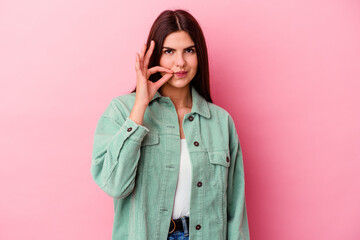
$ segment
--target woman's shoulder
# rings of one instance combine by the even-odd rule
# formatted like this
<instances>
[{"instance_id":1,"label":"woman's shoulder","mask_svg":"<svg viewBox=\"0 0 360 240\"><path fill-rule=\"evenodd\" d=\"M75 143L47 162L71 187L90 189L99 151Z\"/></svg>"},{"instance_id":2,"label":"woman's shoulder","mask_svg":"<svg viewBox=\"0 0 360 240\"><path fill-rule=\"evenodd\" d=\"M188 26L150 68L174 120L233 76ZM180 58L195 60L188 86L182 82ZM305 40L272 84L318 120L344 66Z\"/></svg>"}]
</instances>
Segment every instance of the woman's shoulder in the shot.
<instances>
[{"instance_id":1,"label":"woman's shoulder","mask_svg":"<svg viewBox=\"0 0 360 240\"><path fill-rule=\"evenodd\" d=\"M225 108L218 105L214 103L208 102L207 101L209 109L209 110L211 114L212 115L217 116L222 118L226 117L230 117L231 119L231 115L230 114Z\"/></svg>"},{"instance_id":2,"label":"woman's shoulder","mask_svg":"<svg viewBox=\"0 0 360 240\"><path fill-rule=\"evenodd\" d=\"M116 118L120 113L120 115L124 115L130 112L132 108L135 101L135 93L125 93L127 94L120 95L112 98L110 102L105 110L103 114L103 116L107 117Z\"/></svg>"},{"instance_id":3,"label":"woman's shoulder","mask_svg":"<svg viewBox=\"0 0 360 240\"><path fill-rule=\"evenodd\" d=\"M128 103L134 102L135 100L136 93L134 92L130 92L132 93L128 93L120 95L119 95L113 98L112 101L125 104Z\"/></svg>"},{"instance_id":4,"label":"woman's shoulder","mask_svg":"<svg viewBox=\"0 0 360 240\"><path fill-rule=\"evenodd\" d=\"M117 97L113 97L110 104L115 106L120 109L124 109L132 108L132 107L135 102L135 92L133 93L128 93L116 96Z\"/></svg>"},{"instance_id":5,"label":"woman's shoulder","mask_svg":"<svg viewBox=\"0 0 360 240\"><path fill-rule=\"evenodd\" d=\"M236 129L235 123L233 118L228 110L216 104L209 102L208 103L209 109L211 117L212 118L216 121L221 123L225 125L228 128L232 129Z\"/></svg>"}]
</instances>

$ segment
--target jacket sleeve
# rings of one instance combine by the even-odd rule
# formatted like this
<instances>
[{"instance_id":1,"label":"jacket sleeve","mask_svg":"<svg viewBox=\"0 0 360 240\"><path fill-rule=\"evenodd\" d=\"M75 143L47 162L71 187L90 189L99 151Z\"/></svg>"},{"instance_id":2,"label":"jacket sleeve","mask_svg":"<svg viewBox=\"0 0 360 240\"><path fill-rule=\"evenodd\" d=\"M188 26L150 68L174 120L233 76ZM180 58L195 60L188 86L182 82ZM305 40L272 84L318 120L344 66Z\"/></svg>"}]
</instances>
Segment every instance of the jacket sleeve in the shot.
<instances>
[{"instance_id":1,"label":"jacket sleeve","mask_svg":"<svg viewBox=\"0 0 360 240\"><path fill-rule=\"evenodd\" d=\"M149 129L132 121L122 109L118 100L113 99L101 117L96 127L93 145L91 168L91 174L97 185L110 196L114 198L124 198L130 194L134 188L135 184L135 179L138 163L140 156L140 151L141 143L144 137L149 131Z\"/></svg>"},{"instance_id":2,"label":"jacket sleeve","mask_svg":"<svg viewBox=\"0 0 360 240\"><path fill-rule=\"evenodd\" d=\"M230 132L230 166L228 179L227 198L227 202L228 206L227 211L227 232L228 240L249 240L250 238L246 206L245 193L245 183L243 161L243 157L241 148L238 136L232 119L230 116Z\"/></svg>"}]
</instances>

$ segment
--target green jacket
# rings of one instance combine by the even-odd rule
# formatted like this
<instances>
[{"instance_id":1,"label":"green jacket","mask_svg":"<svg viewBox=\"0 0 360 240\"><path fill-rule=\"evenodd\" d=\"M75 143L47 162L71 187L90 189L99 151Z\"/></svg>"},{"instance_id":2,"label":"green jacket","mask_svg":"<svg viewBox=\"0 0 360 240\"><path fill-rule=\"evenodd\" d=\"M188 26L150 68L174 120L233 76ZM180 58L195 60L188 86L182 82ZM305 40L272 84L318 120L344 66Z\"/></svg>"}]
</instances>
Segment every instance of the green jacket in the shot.
<instances>
[{"instance_id":1,"label":"green jacket","mask_svg":"<svg viewBox=\"0 0 360 240\"><path fill-rule=\"evenodd\" d=\"M172 212L179 170L180 150L180 138L178 118L175 108L169 97L164 97L157 91L148 106L144 116L143 125L139 125L128 118L135 101L135 93L126 94L113 99L100 118L96 128L92 156L91 173L94 180L99 187L114 200L114 218L112 240L166 240L168 234ZM245 199L244 171L242 153L235 125L232 118L227 111L216 105L205 100L192 86L191 91L193 105L190 113L185 114L182 123L192 166L192 178L190 209L189 235L191 240L208 240L212 239L221 240L249 239L249 233Z\"/></svg>"}]
</instances>

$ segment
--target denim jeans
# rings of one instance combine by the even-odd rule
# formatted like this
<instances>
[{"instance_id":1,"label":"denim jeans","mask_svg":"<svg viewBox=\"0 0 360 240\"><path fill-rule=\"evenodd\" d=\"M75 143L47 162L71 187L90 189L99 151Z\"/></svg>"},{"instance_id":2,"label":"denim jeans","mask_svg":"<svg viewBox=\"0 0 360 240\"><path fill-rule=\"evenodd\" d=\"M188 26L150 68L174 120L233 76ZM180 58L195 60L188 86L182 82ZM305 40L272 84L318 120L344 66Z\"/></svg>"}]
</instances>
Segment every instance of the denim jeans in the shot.
<instances>
[{"instance_id":1,"label":"denim jeans","mask_svg":"<svg viewBox=\"0 0 360 240\"><path fill-rule=\"evenodd\" d=\"M176 231L169 234L167 240L189 240L189 234L188 227L186 223L185 217L181 217L182 222L183 226L183 231Z\"/></svg>"}]
</instances>

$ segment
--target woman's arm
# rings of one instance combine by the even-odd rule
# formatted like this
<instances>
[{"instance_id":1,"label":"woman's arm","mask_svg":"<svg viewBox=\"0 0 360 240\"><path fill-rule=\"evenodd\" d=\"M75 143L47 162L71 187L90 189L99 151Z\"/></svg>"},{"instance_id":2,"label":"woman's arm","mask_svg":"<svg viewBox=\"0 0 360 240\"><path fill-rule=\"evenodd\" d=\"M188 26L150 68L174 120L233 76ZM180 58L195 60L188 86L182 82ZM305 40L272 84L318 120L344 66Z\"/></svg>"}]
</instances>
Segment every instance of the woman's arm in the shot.
<instances>
[{"instance_id":1,"label":"woman's arm","mask_svg":"<svg viewBox=\"0 0 360 240\"><path fill-rule=\"evenodd\" d=\"M103 115L101 116L96 128L95 133L93 148L91 168L91 174L97 185L105 191L109 195L114 198L124 198L130 194L134 188L137 167L140 156L140 151L141 143L144 137L150 131L145 127L138 124L132 120L123 113L120 112L120 108L116 102L119 100L113 99Z\"/></svg>"},{"instance_id":2,"label":"woman's arm","mask_svg":"<svg viewBox=\"0 0 360 240\"><path fill-rule=\"evenodd\" d=\"M150 101L161 86L173 76L173 71L164 67L156 66L148 69L149 61L155 46L155 42L151 41L149 48L146 52L146 44L144 44L140 54L136 53L135 69L136 73L136 92L135 101L130 115L126 114L122 109L122 104L118 98L113 99L103 115L100 118L95 133L92 158L91 171L93 177L96 183L109 195L115 198L124 198L130 194L134 188L136 172L140 155L140 151L141 143L144 137L149 131L146 127L142 126L145 111ZM152 82L148 80L151 75L157 72L164 72L165 74L156 82Z\"/></svg>"},{"instance_id":3,"label":"woman's arm","mask_svg":"<svg viewBox=\"0 0 360 240\"><path fill-rule=\"evenodd\" d=\"M228 206L227 211L227 228L228 226L227 235L227 239L230 240L250 240L249 232L247 214L245 196L245 183L243 161L243 157L241 148L239 140L235 127L234 122L230 116L231 137L230 142L230 166L228 179L227 198L227 202Z\"/></svg>"}]
</instances>

